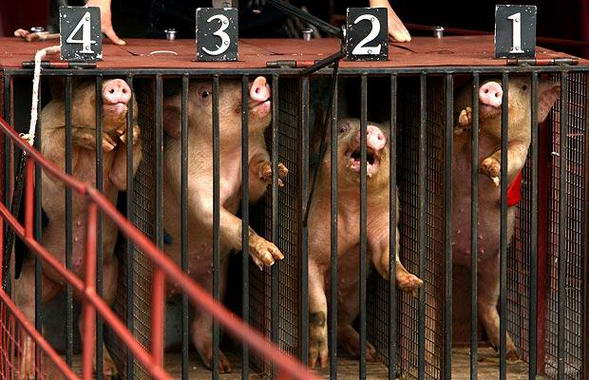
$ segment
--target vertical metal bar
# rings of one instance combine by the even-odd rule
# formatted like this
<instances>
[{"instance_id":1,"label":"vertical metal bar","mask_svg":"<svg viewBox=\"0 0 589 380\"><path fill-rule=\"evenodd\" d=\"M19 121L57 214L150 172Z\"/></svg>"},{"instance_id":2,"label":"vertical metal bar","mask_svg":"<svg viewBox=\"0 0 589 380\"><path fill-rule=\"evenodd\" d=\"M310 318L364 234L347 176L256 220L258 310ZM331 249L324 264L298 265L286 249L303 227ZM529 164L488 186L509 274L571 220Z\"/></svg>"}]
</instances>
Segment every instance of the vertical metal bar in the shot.
<instances>
[{"instance_id":1,"label":"vertical metal bar","mask_svg":"<svg viewBox=\"0 0 589 380\"><path fill-rule=\"evenodd\" d=\"M300 119L301 123L300 134L300 148L299 166L301 170L299 200L300 208L299 223L301 226L299 238L300 248L300 269L301 273L300 284L300 296L301 312L300 316L301 320L299 324L300 328L300 360L307 362L308 358L309 335L308 316L309 312L308 297L308 226L303 223L306 209L309 179L309 172L308 168L309 158L309 78L306 76L301 78L300 109Z\"/></svg>"},{"instance_id":2,"label":"vertical metal bar","mask_svg":"<svg viewBox=\"0 0 589 380\"><path fill-rule=\"evenodd\" d=\"M338 173L337 169L338 165L338 125L337 127L338 111L337 107L338 101L338 78L335 76L335 83L331 107L330 134L331 187L330 191L331 203L331 229L330 242L331 246L330 269L330 278L329 315L330 319L329 324L329 350L330 372L330 380L337 380L337 307L338 299L337 295L338 281L337 271L338 265L337 243L338 233Z\"/></svg>"},{"instance_id":3,"label":"vertical metal bar","mask_svg":"<svg viewBox=\"0 0 589 380\"><path fill-rule=\"evenodd\" d=\"M503 90L501 118L501 162L500 185L500 206L501 210L500 217L500 380L506 379L506 325L507 321L506 316L506 308L507 294L506 290L507 254L508 245L507 232L507 198L506 193L507 181L508 155L507 157L508 147L508 121L508 100L509 80L507 72L502 72L502 85Z\"/></svg>"},{"instance_id":4,"label":"vertical metal bar","mask_svg":"<svg viewBox=\"0 0 589 380\"><path fill-rule=\"evenodd\" d=\"M155 144L156 156L155 165L156 186L155 209L155 224L156 228L155 233L155 241L159 249L163 248L164 233L163 218L163 175L164 171L163 158L164 145L163 130L163 90L162 75L157 73L156 78L155 106L156 106ZM154 281L157 280L157 270L154 270Z\"/></svg>"},{"instance_id":5,"label":"vertical metal bar","mask_svg":"<svg viewBox=\"0 0 589 380\"><path fill-rule=\"evenodd\" d=\"M444 328L445 333L444 342L444 379L451 379L452 375L452 280L453 273L452 252L452 183L453 179L452 172L453 143L454 133L454 122L453 118L454 106L454 86L452 74L447 74L445 78L446 117L444 159L445 166L444 185L445 194L444 197L444 230L445 234L444 249L445 271L445 295Z\"/></svg>"},{"instance_id":6,"label":"vertical metal bar","mask_svg":"<svg viewBox=\"0 0 589 380\"><path fill-rule=\"evenodd\" d=\"M65 165L65 172L72 175L72 153L73 149L72 138L72 76L67 75L65 85ZM70 187L65 186L65 244L65 263L67 269L72 269L73 243L72 197L72 191ZM66 357L66 361L71 367L73 356L73 291L70 284L66 282L66 329L65 333Z\"/></svg>"},{"instance_id":7,"label":"vertical metal bar","mask_svg":"<svg viewBox=\"0 0 589 380\"><path fill-rule=\"evenodd\" d=\"M220 223L220 152L219 117L219 75L213 75L213 104L212 125L213 131L212 135L213 155L213 295L216 300L220 300L220 235L219 231ZM217 320L213 320L213 355L212 378L216 380L219 376L219 328Z\"/></svg>"},{"instance_id":8,"label":"vertical metal bar","mask_svg":"<svg viewBox=\"0 0 589 380\"><path fill-rule=\"evenodd\" d=\"M34 209L33 205L34 199L34 176L35 160L28 159L26 165L26 170L25 207L25 238L33 238L34 220Z\"/></svg>"},{"instance_id":9,"label":"vertical metal bar","mask_svg":"<svg viewBox=\"0 0 589 380\"><path fill-rule=\"evenodd\" d=\"M95 91L96 133L96 160L95 164L96 176L96 187L101 193L104 189L103 187L104 179L102 138L103 134L103 103L102 94L103 78L101 74L96 77ZM96 290L99 295L103 295L103 229L103 217L102 212L99 208L97 216L96 235L97 240L96 251ZM103 348L103 320L99 313L96 317L96 376L98 380L103 378L103 359L104 355ZM128 289L127 300L133 300L129 295L130 293Z\"/></svg>"},{"instance_id":10,"label":"vertical metal bar","mask_svg":"<svg viewBox=\"0 0 589 380\"><path fill-rule=\"evenodd\" d=\"M471 244L471 266L470 270L471 274L471 292L470 346L470 379L477 379L478 375L478 299L477 295L478 291L478 188L479 166L479 101L478 97L479 89L479 73L473 73L472 94L471 162L471 216L471 232L470 236Z\"/></svg>"},{"instance_id":11,"label":"vertical metal bar","mask_svg":"<svg viewBox=\"0 0 589 380\"><path fill-rule=\"evenodd\" d=\"M279 92L279 74L272 74L272 120L271 139L272 149L271 153L272 169L272 173L278 173L278 163L279 157L278 153L279 147L279 116L278 112ZM280 271L280 263L276 262L271 268L271 328L272 340L275 344L279 343L280 316L279 299L280 295L279 290L280 283L279 279ZM279 242L278 217L278 176L274 174L272 179L271 200L271 235L274 242ZM278 373L277 363L273 363L272 374L274 375Z\"/></svg>"},{"instance_id":12,"label":"vertical metal bar","mask_svg":"<svg viewBox=\"0 0 589 380\"><path fill-rule=\"evenodd\" d=\"M11 179L9 165L11 162L11 147L10 140L5 134L3 137L3 157L4 161L3 170L3 200L5 205L10 208L10 201L11 197L10 192L10 185ZM4 94L4 107L3 114L5 120L10 120L10 125L14 125L11 119L12 116L10 111L11 109L12 101L11 94L12 76L5 73L4 76ZM6 273L2 273L2 287L9 295L11 292L11 284L10 263L5 267L4 262L6 257L2 257L2 272L6 269ZM2 244L2 253L10 254L5 251L4 241L10 232L8 224L2 224L3 239L0 243Z\"/></svg>"},{"instance_id":13,"label":"vertical metal bar","mask_svg":"<svg viewBox=\"0 0 589 380\"><path fill-rule=\"evenodd\" d=\"M91 202L88 206L87 222L86 251L84 256L85 260L84 267L85 265L85 289L86 295L95 292L95 286L97 274L96 269L97 259L96 255L97 241L96 231L97 225L97 215L98 207L95 203ZM82 301L83 305L82 318L83 323L82 340L83 347L82 356L83 379L88 380L92 380L93 367L92 363L93 351L92 343L95 332L95 309L92 303L84 296Z\"/></svg>"},{"instance_id":14,"label":"vertical metal bar","mask_svg":"<svg viewBox=\"0 0 589 380\"><path fill-rule=\"evenodd\" d=\"M367 265L366 261L367 249L367 150L367 85L367 77L364 73L361 77L361 108L360 131L360 168L360 249L359 266L360 270L359 289L359 315L360 329L359 333L360 337L360 355L359 378L366 379L366 287Z\"/></svg>"},{"instance_id":15,"label":"vertical metal bar","mask_svg":"<svg viewBox=\"0 0 589 380\"><path fill-rule=\"evenodd\" d=\"M418 237L419 267L419 278L423 279L425 274L426 251L425 238L425 202L426 190L425 186L426 164L426 133L427 111L427 79L426 74L422 72L420 75L420 122L419 135L418 158ZM425 371L425 293L425 285L419 290L418 323L418 379L424 379Z\"/></svg>"},{"instance_id":16,"label":"vertical metal bar","mask_svg":"<svg viewBox=\"0 0 589 380\"><path fill-rule=\"evenodd\" d=\"M558 360L557 369L557 379L564 379L565 373L565 309L566 283L565 278L566 274L567 252L567 221L568 217L567 210L567 202L568 198L566 182L567 178L568 138L568 130L569 116L568 112L569 102L569 72L563 71L561 75L561 104L560 127L560 145L559 168L559 233L558 240L559 244L558 259L558 323L557 356Z\"/></svg>"},{"instance_id":17,"label":"vertical metal bar","mask_svg":"<svg viewBox=\"0 0 589 380\"><path fill-rule=\"evenodd\" d=\"M539 101L538 92L538 73L533 71L531 83L531 155L531 176L530 180L531 194L531 214L530 245L530 261L529 306L529 362L528 371L529 379L534 380L537 375L537 315L537 275L538 262L537 258L538 248L538 193L538 108Z\"/></svg>"},{"instance_id":18,"label":"vertical metal bar","mask_svg":"<svg viewBox=\"0 0 589 380\"><path fill-rule=\"evenodd\" d=\"M35 214L34 233L35 239L39 241L42 236L42 169L39 165L35 165ZM34 255L35 273L35 328L40 332L42 328L42 260L38 255ZM42 133L37 133L34 144L38 151L42 151ZM40 365L41 353L40 349L35 344L35 360L37 365ZM40 109L42 104L42 86L39 86L38 95L38 109ZM36 131L42 131L42 119L40 116L37 121Z\"/></svg>"},{"instance_id":19,"label":"vertical metal bar","mask_svg":"<svg viewBox=\"0 0 589 380\"><path fill-rule=\"evenodd\" d=\"M388 334L389 338L388 345L389 358L388 356L389 380L396 380L397 368L397 340L398 336L397 315L398 309L396 274L397 264L397 237L397 214L399 206L397 202L398 197L397 184L397 149L396 145L397 137L397 75L393 73L390 77L390 97L391 95L390 116L389 151L390 158L389 169L390 186L389 189L389 253L390 257L389 262L389 287Z\"/></svg>"},{"instance_id":20,"label":"vertical metal bar","mask_svg":"<svg viewBox=\"0 0 589 380\"><path fill-rule=\"evenodd\" d=\"M188 206L188 110L189 74L184 74L182 78L181 105L181 191L180 206L181 240L181 265L182 269L186 274L188 270ZM182 379L189 379L189 350L190 346L189 335L189 319L188 298L185 292L182 292L182 313L181 317L182 321Z\"/></svg>"},{"instance_id":21,"label":"vertical metal bar","mask_svg":"<svg viewBox=\"0 0 589 380\"><path fill-rule=\"evenodd\" d=\"M249 324L249 235L249 198L248 185L249 179L248 174L249 136L248 126L249 112L249 84L247 74L242 77L241 89L242 95L241 118L241 163L242 185L242 203L241 207L242 215L242 308L242 317L245 322ZM242 348L242 379L247 379L249 375L249 359L248 346L244 342ZM275 170L273 173L278 174Z\"/></svg>"},{"instance_id":22,"label":"vertical metal bar","mask_svg":"<svg viewBox=\"0 0 589 380\"><path fill-rule=\"evenodd\" d=\"M134 175L133 170L133 144L131 144L133 133L133 121L135 117L133 107L135 96L133 89L133 79L132 75L128 75L126 80L131 90L130 108L128 106L126 133L127 137L126 152L127 183L126 198L126 215L129 221L134 222L134 194L133 179ZM135 328L134 319L135 295L134 289L135 271L135 257L133 243L130 239L126 239L126 290L127 294L126 301L126 322L128 330L133 332ZM133 378L134 373L133 356L129 350L127 353L127 372L128 378ZM99 232L97 232L102 240L102 213L99 213ZM102 323L97 323L97 331L102 332ZM97 358L99 350L103 349L97 346Z\"/></svg>"}]
</instances>

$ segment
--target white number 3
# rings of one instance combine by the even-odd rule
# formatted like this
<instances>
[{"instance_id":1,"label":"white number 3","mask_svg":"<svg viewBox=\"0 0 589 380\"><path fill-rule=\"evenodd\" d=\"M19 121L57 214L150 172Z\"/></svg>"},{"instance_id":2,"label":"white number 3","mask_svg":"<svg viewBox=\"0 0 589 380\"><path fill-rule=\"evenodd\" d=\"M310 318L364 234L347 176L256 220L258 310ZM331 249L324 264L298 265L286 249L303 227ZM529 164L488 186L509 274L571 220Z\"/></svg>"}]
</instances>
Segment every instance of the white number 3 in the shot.
<instances>
[{"instance_id":1,"label":"white number 3","mask_svg":"<svg viewBox=\"0 0 589 380\"><path fill-rule=\"evenodd\" d=\"M221 45L216 49L211 51L204 47L202 48L207 54L212 55L219 55L225 52L229 48L230 42L230 38L228 34L224 32L229 26L229 20L226 16L221 14L217 14L209 18L206 22L210 22L216 19L221 22L221 27L217 31L212 34L218 36L221 40Z\"/></svg>"},{"instance_id":2,"label":"white number 3","mask_svg":"<svg viewBox=\"0 0 589 380\"><path fill-rule=\"evenodd\" d=\"M354 25L364 20L369 20L371 23L371 30L369 34L362 40L355 47L352 52L353 55L376 55L380 54L382 44L378 44L377 46L364 46L375 39L378 35L380 31L381 26L379 20L375 17L369 14L365 14L360 16L354 20Z\"/></svg>"},{"instance_id":3,"label":"white number 3","mask_svg":"<svg viewBox=\"0 0 589 380\"><path fill-rule=\"evenodd\" d=\"M94 53L91 48L91 44L96 43L96 41L91 40L90 33L91 35L91 19L90 12L86 12L82 18L71 33L66 40L66 42L71 44L82 43L82 50L79 51L79 53L90 54ZM82 39L76 39L75 36L82 27Z\"/></svg>"}]
</instances>

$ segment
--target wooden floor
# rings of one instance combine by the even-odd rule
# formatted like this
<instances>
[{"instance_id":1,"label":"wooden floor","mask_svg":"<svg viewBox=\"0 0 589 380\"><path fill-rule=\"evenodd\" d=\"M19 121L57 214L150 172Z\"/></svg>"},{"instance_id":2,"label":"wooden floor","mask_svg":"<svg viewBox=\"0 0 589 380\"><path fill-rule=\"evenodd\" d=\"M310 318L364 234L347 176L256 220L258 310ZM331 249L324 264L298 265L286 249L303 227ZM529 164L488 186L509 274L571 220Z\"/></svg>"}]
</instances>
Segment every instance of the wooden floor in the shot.
<instances>
[{"instance_id":1,"label":"wooden floor","mask_svg":"<svg viewBox=\"0 0 589 380\"><path fill-rule=\"evenodd\" d=\"M478 379L485 380L498 378L498 360L497 355L491 348L479 347ZM469 348L453 348L452 373L452 379L459 380L470 379L469 358ZM345 380L353 380L358 378L358 361L346 356L338 358L338 379ZM166 358L166 369L174 379L181 379L181 355L167 353ZM380 362L368 362L367 367L367 379L388 379L388 368ZM190 369L189 379L211 379L211 372L202 366L202 364L193 352L193 364ZM231 373L219 375L220 379L227 380L236 380L241 379L241 368L240 361L237 355L225 352L233 367ZM507 379L514 380L527 379L527 363L520 362L518 363L508 364L508 372ZM417 370L402 374L401 379L417 379ZM253 380L265 379L265 377L252 370L249 378ZM74 370L79 371L79 356L75 357ZM328 379L328 370L318 372L323 378Z\"/></svg>"}]
</instances>

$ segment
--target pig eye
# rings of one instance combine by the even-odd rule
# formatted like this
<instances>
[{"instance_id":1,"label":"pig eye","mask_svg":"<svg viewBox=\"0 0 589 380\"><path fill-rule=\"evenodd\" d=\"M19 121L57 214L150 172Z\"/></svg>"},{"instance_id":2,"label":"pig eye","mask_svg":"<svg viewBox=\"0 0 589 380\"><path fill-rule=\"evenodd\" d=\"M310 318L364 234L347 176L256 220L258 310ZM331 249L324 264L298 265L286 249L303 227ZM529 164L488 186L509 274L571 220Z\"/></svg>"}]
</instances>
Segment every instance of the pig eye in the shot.
<instances>
[{"instance_id":1,"label":"pig eye","mask_svg":"<svg viewBox=\"0 0 589 380\"><path fill-rule=\"evenodd\" d=\"M337 131L340 133L345 133L348 129L349 125L347 124L340 126L339 130Z\"/></svg>"},{"instance_id":2,"label":"pig eye","mask_svg":"<svg viewBox=\"0 0 589 380\"><path fill-rule=\"evenodd\" d=\"M528 87L527 85L523 85L522 88L523 91L527 91Z\"/></svg>"},{"instance_id":3,"label":"pig eye","mask_svg":"<svg viewBox=\"0 0 589 380\"><path fill-rule=\"evenodd\" d=\"M201 95L201 96L203 99L208 97L210 94L210 92L206 90L202 92Z\"/></svg>"}]
</instances>

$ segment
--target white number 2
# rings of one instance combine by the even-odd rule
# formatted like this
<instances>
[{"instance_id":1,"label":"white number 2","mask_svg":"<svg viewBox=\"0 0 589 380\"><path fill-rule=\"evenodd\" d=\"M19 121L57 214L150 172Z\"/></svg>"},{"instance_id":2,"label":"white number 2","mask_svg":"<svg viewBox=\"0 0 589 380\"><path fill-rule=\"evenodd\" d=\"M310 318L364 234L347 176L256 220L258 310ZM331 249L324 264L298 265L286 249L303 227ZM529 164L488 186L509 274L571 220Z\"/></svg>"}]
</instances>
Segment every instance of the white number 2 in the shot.
<instances>
[{"instance_id":1,"label":"white number 2","mask_svg":"<svg viewBox=\"0 0 589 380\"><path fill-rule=\"evenodd\" d=\"M90 33L91 35L91 19L90 12L86 12L80 21L66 40L66 42L71 44L82 43L82 50L79 51L79 53L90 54L94 53L91 48L91 44L96 43L96 41L91 40ZM82 39L76 39L75 36L82 27Z\"/></svg>"},{"instance_id":2,"label":"white number 2","mask_svg":"<svg viewBox=\"0 0 589 380\"><path fill-rule=\"evenodd\" d=\"M512 15L507 18L513 22L512 45L510 53L524 53L521 47L521 13L517 13Z\"/></svg>"},{"instance_id":3,"label":"white number 2","mask_svg":"<svg viewBox=\"0 0 589 380\"><path fill-rule=\"evenodd\" d=\"M217 31L212 34L221 38L221 45L215 50L209 50L203 46L203 49L207 54L212 55L219 55L225 52L229 47L230 42L230 38L228 34L224 32L229 26L229 20L226 16L221 14L217 14L209 18L206 22L210 22L216 19L221 22L221 27Z\"/></svg>"},{"instance_id":4,"label":"white number 2","mask_svg":"<svg viewBox=\"0 0 589 380\"><path fill-rule=\"evenodd\" d=\"M354 25L364 20L369 20L371 23L371 30L369 34L362 40L355 47L352 52L353 55L376 55L380 54L381 48L381 43L376 46L364 46L373 40L377 37L380 31L380 24L379 20L375 17L369 14L365 14L360 16L354 20Z\"/></svg>"}]
</instances>

